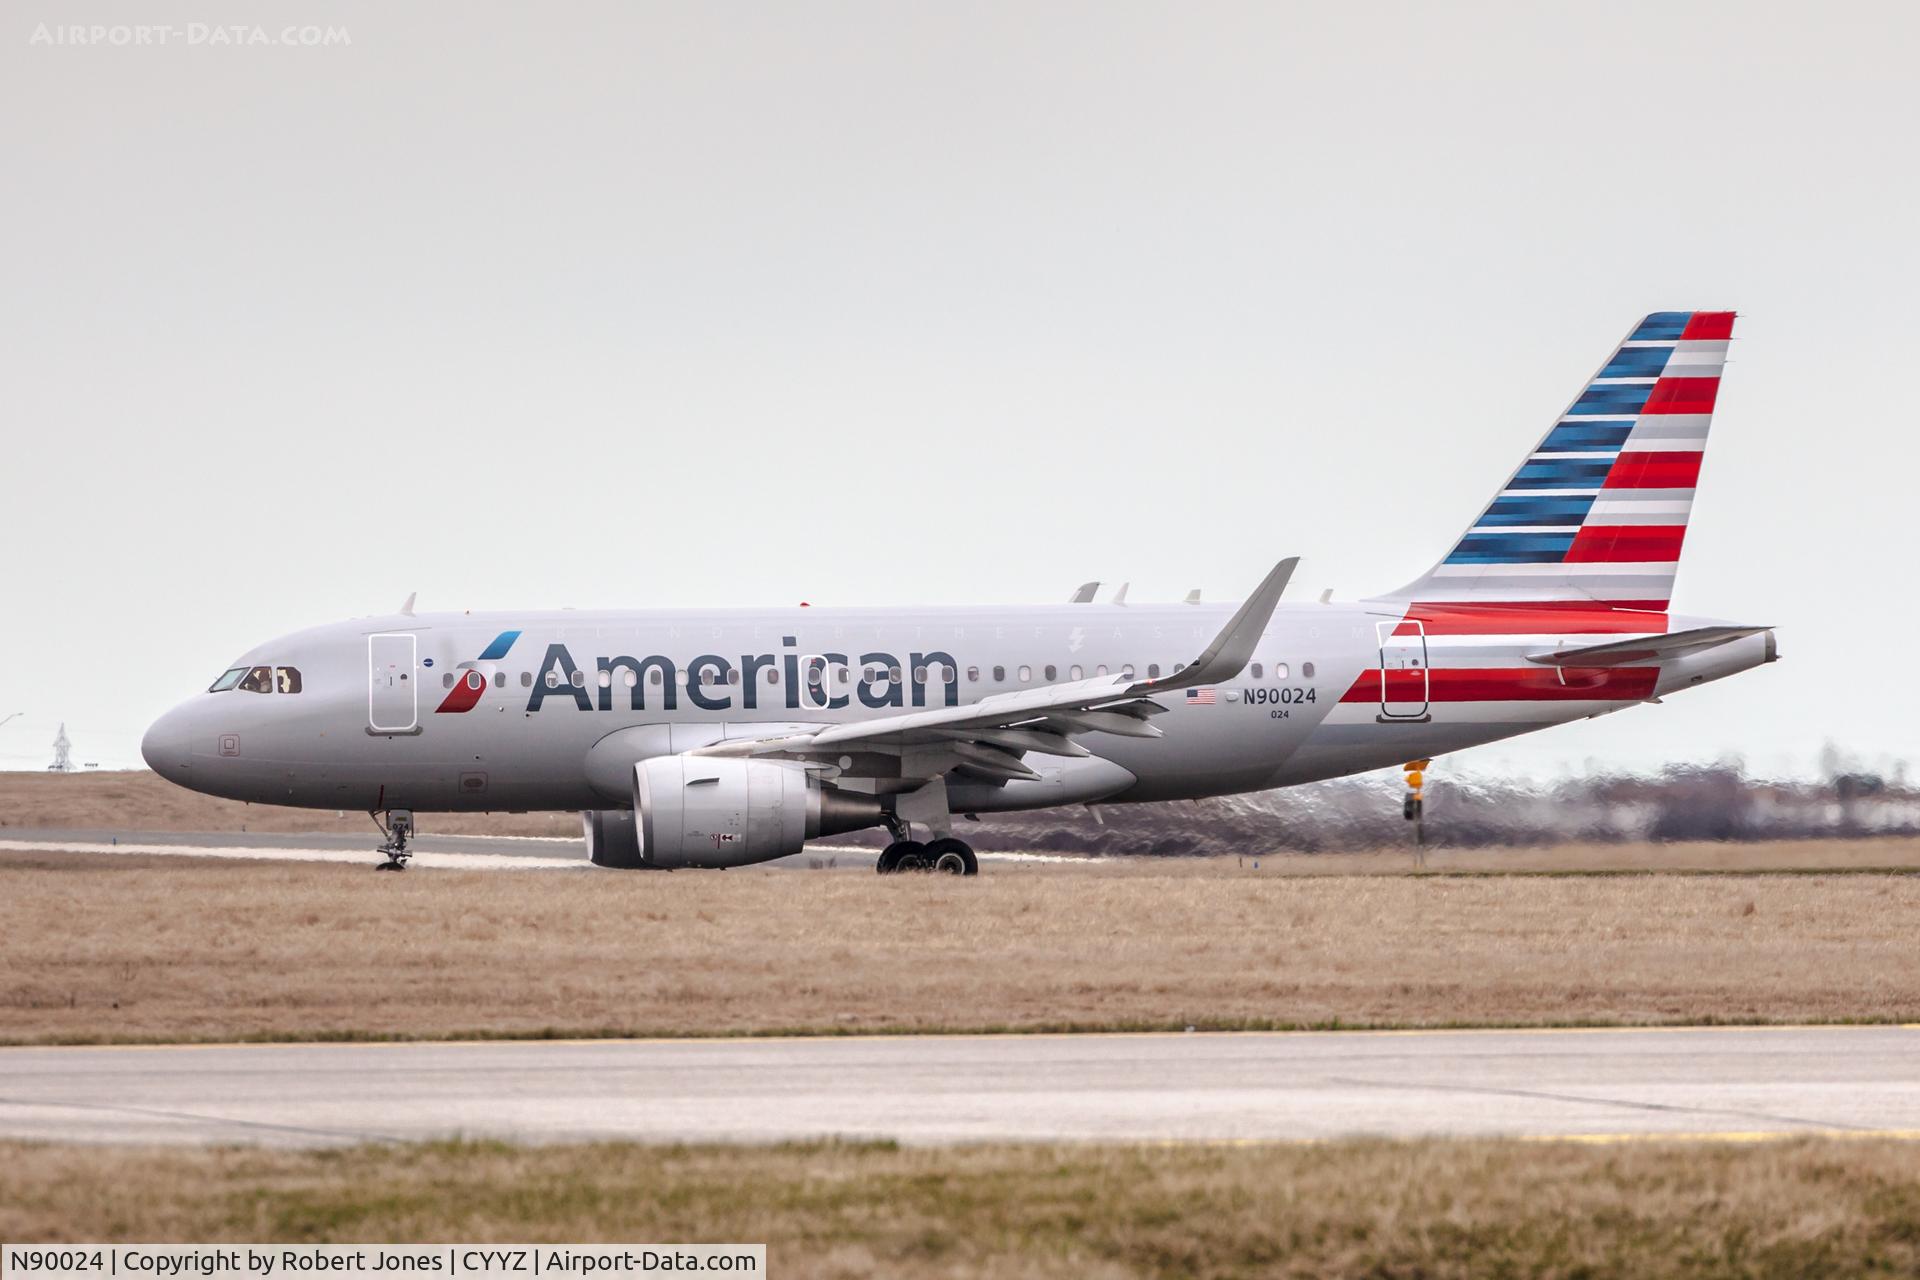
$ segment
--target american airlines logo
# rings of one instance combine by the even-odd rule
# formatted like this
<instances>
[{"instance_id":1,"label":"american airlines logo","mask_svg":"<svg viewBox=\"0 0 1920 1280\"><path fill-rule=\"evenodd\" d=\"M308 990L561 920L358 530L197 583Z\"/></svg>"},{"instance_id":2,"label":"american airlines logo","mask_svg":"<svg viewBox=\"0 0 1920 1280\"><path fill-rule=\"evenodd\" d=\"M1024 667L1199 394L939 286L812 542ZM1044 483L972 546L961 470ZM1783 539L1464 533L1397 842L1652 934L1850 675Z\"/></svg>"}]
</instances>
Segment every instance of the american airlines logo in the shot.
<instances>
[{"instance_id":1,"label":"american airlines logo","mask_svg":"<svg viewBox=\"0 0 1920 1280\"><path fill-rule=\"evenodd\" d=\"M494 638L476 660L460 663L456 669L460 674L435 713L464 713L477 705L487 685L487 674L477 668L480 662L496 662L505 658L521 634L519 630L502 631ZM432 660L428 659L426 665L432 665Z\"/></svg>"},{"instance_id":2,"label":"american airlines logo","mask_svg":"<svg viewBox=\"0 0 1920 1280\"><path fill-rule=\"evenodd\" d=\"M560 700L581 711L676 709L682 696L701 711L724 711L735 707L751 711L763 706L763 696L790 710L840 710L855 703L871 709L959 705L958 663L945 651L912 652L904 665L896 654L877 651L853 655L838 652L800 653L795 637L784 637L781 653L742 654L737 659L712 653L695 656L682 667L665 654L596 656L592 670L581 667L564 644L549 643L535 677L525 710L538 713L547 701ZM443 705L441 710L466 710L477 700L487 681L477 672L479 684L466 706ZM851 682L836 682L828 675L836 668L859 668ZM777 686L765 672L779 673Z\"/></svg>"}]
</instances>

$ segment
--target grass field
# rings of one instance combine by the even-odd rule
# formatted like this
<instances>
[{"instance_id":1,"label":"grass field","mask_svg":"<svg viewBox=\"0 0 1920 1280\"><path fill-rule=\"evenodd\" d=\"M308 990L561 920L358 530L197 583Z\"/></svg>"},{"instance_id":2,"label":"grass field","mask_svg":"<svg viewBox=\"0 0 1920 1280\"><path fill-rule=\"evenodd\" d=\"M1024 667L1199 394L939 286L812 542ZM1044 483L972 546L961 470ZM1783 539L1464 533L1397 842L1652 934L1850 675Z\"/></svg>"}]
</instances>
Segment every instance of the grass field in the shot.
<instances>
[{"instance_id":1,"label":"grass field","mask_svg":"<svg viewBox=\"0 0 1920 1280\"><path fill-rule=\"evenodd\" d=\"M381 875L363 867L39 854L0 854L0 897L9 907L0 942L0 1041L582 1034L647 1035L1005 1029L1603 1024L1920 1019L1920 949L1911 945L1920 879L1896 874L1551 877L1278 876L1223 860L1046 869L999 866L975 880L744 869L725 873L447 872Z\"/></svg>"},{"instance_id":2,"label":"grass field","mask_svg":"<svg viewBox=\"0 0 1920 1280\"><path fill-rule=\"evenodd\" d=\"M1020 1277L1727 1277L1910 1276L1920 1272L1920 1143L1811 1140L1751 1146L1427 1141L1243 1147L984 1147L931 1150L837 1144L749 1148L450 1144L305 1153L0 1145L0 1238L12 1241L768 1241L768 1273L779 1276Z\"/></svg>"},{"instance_id":3,"label":"grass field","mask_svg":"<svg viewBox=\"0 0 1920 1280\"><path fill-rule=\"evenodd\" d=\"M186 790L144 770L68 775L0 771L0 835L10 828L292 833L331 832L371 835L375 828L365 812L302 809L227 800ZM429 830L438 833L581 837L580 818L572 813L434 815L429 818Z\"/></svg>"}]
</instances>

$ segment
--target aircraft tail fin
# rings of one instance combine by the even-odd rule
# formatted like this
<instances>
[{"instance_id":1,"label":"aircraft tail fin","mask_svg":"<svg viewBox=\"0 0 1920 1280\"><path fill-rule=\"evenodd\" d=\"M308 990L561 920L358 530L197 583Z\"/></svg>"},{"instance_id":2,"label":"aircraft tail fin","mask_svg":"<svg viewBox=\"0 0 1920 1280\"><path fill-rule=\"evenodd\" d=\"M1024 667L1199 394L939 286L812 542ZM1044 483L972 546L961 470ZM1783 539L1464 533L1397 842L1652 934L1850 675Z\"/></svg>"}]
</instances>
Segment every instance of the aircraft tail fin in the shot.
<instances>
[{"instance_id":1,"label":"aircraft tail fin","mask_svg":"<svg viewBox=\"0 0 1920 1280\"><path fill-rule=\"evenodd\" d=\"M1587 601L1625 608L1664 610L1668 607L1735 316L1731 311L1681 311L1649 314L1633 328L1447 555L1426 574L1385 598L1479 603Z\"/></svg>"}]
</instances>

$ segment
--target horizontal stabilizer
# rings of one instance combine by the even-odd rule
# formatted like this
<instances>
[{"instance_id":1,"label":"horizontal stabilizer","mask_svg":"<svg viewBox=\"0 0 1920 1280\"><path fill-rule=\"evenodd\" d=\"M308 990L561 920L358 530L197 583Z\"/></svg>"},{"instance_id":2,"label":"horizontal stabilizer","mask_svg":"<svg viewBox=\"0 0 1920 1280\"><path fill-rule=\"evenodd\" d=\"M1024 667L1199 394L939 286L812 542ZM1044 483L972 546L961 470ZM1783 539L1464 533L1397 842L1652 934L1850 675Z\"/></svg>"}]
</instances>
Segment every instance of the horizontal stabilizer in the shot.
<instances>
[{"instance_id":1,"label":"horizontal stabilizer","mask_svg":"<svg viewBox=\"0 0 1920 1280\"><path fill-rule=\"evenodd\" d=\"M1602 667L1672 659L1691 652L1714 647L1771 630L1764 626L1708 626L1661 635L1655 635L1552 652L1528 655L1528 662L1559 667Z\"/></svg>"}]
</instances>

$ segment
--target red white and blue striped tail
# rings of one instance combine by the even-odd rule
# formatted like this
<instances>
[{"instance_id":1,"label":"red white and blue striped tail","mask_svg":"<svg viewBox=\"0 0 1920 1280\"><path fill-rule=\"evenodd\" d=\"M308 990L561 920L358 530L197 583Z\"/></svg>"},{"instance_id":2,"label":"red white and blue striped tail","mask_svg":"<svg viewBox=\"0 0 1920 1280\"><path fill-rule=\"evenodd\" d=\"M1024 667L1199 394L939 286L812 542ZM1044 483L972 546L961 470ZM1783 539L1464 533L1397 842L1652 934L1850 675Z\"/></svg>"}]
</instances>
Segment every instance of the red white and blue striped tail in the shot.
<instances>
[{"instance_id":1,"label":"red white and blue striped tail","mask_svg":"<svg viewBox=\"0 0 1920 1280\"><path fill-rule=\"evenodd\" d=\"M1649 314L1632 330L1444 559L1423 577L1385 598L1473 602L1594 601L1620 608L1665 610L1670 599L1735 316L1730 310Z\"/></svg>"}]
</instances>

